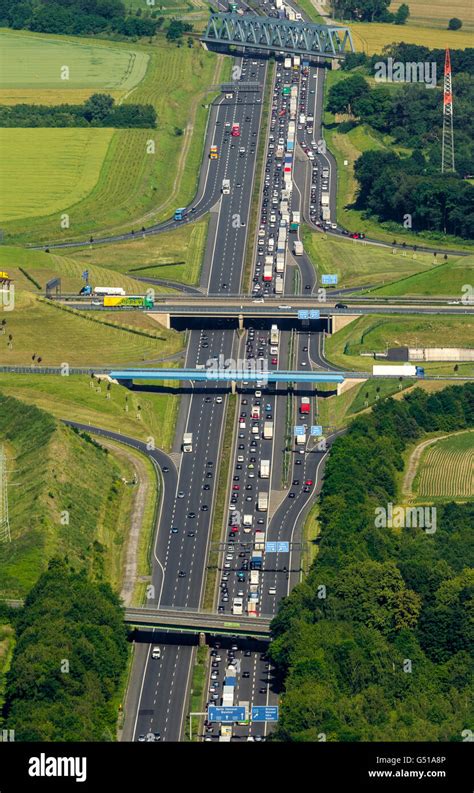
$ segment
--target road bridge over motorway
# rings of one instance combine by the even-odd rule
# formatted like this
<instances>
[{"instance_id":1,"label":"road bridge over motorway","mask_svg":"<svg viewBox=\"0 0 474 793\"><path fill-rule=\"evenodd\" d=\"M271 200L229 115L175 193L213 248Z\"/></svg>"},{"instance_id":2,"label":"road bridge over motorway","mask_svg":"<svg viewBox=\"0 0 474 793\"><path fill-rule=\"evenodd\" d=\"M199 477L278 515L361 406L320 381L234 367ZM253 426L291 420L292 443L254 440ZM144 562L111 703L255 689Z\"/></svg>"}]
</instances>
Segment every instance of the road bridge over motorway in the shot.
<instances>
[{"instance_id":1,"label":"road bridge over motorway","mask_svg":"<svg viewBox=\"0 0 474 793\"><path fill-rule=\"evenodd\" d=\"M347 52L355 52L349 27L333 25L320 25L304 21L294 21L265 17L224 13L213 13L210 17L206 30L201 39L207 46L222 48L231 45L241 48L258 50L260 52L282 53L290 55L299 55L308 58L344 58Z\"/></svg>"},{"instance_id":2,"label":"road bridge over motorway","mask_svg":"<svg viewBox=\"0 0 474 793\"><path fill-rule=\"evenodd\" d=\"M339 384L343 382L345 378L343 373L330 371L325 372L281 370L266 370L257 367L251 360L249 364L253 364L252 368L222 368L210 366L201 369L197 368L170 368L110 370L110 377L118 382L129 385L138 380L162 380L203 382L245 382L259 384L271 382L298 383L332 383Z\"/></svg>"},{"instance_id":3,"label":"road bridge over motorway","mask_svg":"<svg viewBox=\"0 0 474 793\"><path fill-rule=\"evenodd\" d=\"M125 623L140 628L157 628L195 634L204 633L223 636L237 636L253 638L270 638L270 623L273 617L266 615L254 618L246 616L237 616L222 615L183 608L165 609L143 608L126 608L125 613Z\"/></svg>"}]
</instances>

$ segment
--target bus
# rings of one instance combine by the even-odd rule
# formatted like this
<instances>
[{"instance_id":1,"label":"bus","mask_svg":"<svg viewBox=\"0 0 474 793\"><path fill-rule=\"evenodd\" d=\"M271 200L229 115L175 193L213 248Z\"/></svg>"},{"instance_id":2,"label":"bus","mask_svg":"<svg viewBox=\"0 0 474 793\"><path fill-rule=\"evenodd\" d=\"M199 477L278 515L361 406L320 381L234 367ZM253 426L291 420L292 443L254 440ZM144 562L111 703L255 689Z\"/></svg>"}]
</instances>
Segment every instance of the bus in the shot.
<instances>
[{"instance_id":1,"label":"bus","mask_svg":"<svg viewBox=\"0 0 474 793\"><path fill-rule=\"evenodd\" d=\"M212 145L210 148L210 153L209 155L210 159L218 159L218 148L216 145Z\"/></svg>"},{"instance_id":2,"label":"bus","mask_svg":"<svg viewBox=\"0 0 474 793\"><path fill-rule=\"evenodd\" d=\"M240 124L238 123L234 123L233 125L232 123L231 134L234 137L240 137Z\"/></svg>"}]
</instances>

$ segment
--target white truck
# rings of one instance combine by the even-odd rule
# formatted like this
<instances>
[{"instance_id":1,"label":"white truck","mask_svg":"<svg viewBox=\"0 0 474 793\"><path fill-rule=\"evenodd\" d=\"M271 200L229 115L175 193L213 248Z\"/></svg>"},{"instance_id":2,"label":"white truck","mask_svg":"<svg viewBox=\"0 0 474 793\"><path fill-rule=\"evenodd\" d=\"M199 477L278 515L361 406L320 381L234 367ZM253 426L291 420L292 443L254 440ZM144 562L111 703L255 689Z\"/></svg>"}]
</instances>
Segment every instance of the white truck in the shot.
<instances>
[{"instance_id":1,"label":"white truck","mask_svg":"<svg viewBox=\"0 0 474 793\"><path fill-rule=\"evenodd\" d=\"M271 345L278 345L279 341L279 332L278 327L276 324L272 324L270 334L270 341Z\"/></svg>"},{"instance_id":2,"label":"white truck","mask_svg":"<svg viewBox=\"0 0 474 793\"><path fill-rule=\"evenodd\" d=\"M306 433L304 433L304 434L296 436L296 445L301 446L305 445L306 443Z\"/></svg>"},{"instance_id":3,"label":"white truck","mask_svg":"<svg viewBox=\"0 0 474 793\"><path fill-rule=\"evenodd\" d=\"M284 61L284 68L287 69L291 68L292 64L291 57L286 57Z\"/></svg>"},{"instance_id":4,"label":"white truck","mask_svg":"<svg viewBox=\"0 0 474 793\"><path fill-rule=\"evenodd\" d=\"M379 365L373 364L373 375L384 376L407 376L409 377L424 376L424 368L406 363L399 365Z\"/></svg>"},{"instance_id":5,"label":"white truck","mask_svg":"<svg viewBox=\"0 0 474 793\"><path fill-rule=\"evenodd\" d=\"M246 533L250 533L253 521L253 516L250 514L244 514L243 518L243 522L244 532Z\"/></svg>"},{"instance_id":6,"label":"white truck","mask_svg":"<svg viewBox=\"0 0 474 793\"><path fill-rule=\"evenodd\" d=\"M324 191L324 192L321 193L321 206L329 206L329 202L330 198L329 192Z\"/></svg>"},{"instance_id":7,"label":"white truck","mask_svg":"<svg viewBox=\"0 0 474 793\"><path fill-rule=\"evenodd\" d=\"M297 256L302 255L304 251L303 244L300 240L295 240L293 250L295 256Z\"/></svg>"},{"instance_id":8,"label":"white truck","mask_svg":"<svg viewBox=\"0 0 474 793\"><path fill-rule=\"evenodd\" d=\"M282 159L284 155L285 150L283 145L278 145L275 156L278 159Z\"/></svg>"},{"instance_id":9,"label":"white truck","mask_svg":"<svg viewBox=\"0 0 474 793\"><path fill-rule=\"evenodd\" d=\"M227 724L221 724L219 738L219 742L230 742L232 738L232 726Z\"/></svg>"},{"instance_id":10,"label":"white truck","mask_svg":"<svg viewBox=\"0 0 474 793\"><path fill-rule=\"evenodd\" d=\"M300 113L299 118L299 124L304 125L306 122L306 117L304 113Z\"/></svg>"},{"instance_id":11,"label":"white truck","mask_svg":"<svg viewBox=\"0 0 474 793\"><path fill-rule=\"evenodd\" d=\"M233 600L232 609L232 613L235 615L241 615L243 612L243 599L240 597L235 597Z\"/></svg>"},{"instance_id":12,"label":"white truck","mask_svg":"<svg viewBox=\"0 0 474 793\"><path fill-rule=\"evenodd\" d=\"M260 492L258 495L257 507L258 511L262 512L266 512L268 509L268 493L264 492Z\"/></svg>"},{"instance_id":13,"label":"white truck","mask_svg":"<svg viewBox=\"0 0 474 793\"><path fill-rule=\"evenodd\" d=\"M280 273L284 273L285 267L285 257L284 253L282 254L277 254L276 261L276 272L282 274Z\"/></svg>"},{"instance_id":14,"label":"white truck","mask_svg":"<svg viewBox=\"0 0 474 793\"><path fill-rule=\"evenodd\" d=\"M272 439L273 437L273 421L265 421L264 423L263 434L263 438L266 439Z\"/></svg>"},{"instance_id":15,"label":"white truck","mask_svg":"<svg viewBox=\"0 0 474 793\"><path fill-rule=\"evenodd\" d=\"M223 194L230 194L230 180L225 178L222 181L222 187L221 189Z\"/></svg>"},{"instance_id":16,"label":"white truck","mask_svg":"<svg viewBox=\"0 0 474 793\"><path fill-rule=\"evenodd\" d=\"M326 221L330 221L331 216L330 214L330 210L329 206L323 206L322 209L321 215L323 220Z\"/></svg>"},{"instance_id":17,"label":"white truck","mask_svg":"<svg viewBox=\"0 0 474 793\"><path fill-rule=\"evenodd\" d=\"M251 570L250 573L250 586L258 586L260 581L260 572L257 570Z\"/></svg>"},{"instance_id":18,"label":"white truck","mask_svg":"<svg viewBox=\"0 0 474 793\"><path fill-rule=\"evenodd\" d=\"M274 293L278 295L282 295L283 293L283 288L284 284L282 275L277 275L275 279L274 286Z\"/></svg>"},{"instance_id":19,"label":"white truck","mask_svg":"<svg viewBox=\"0 0 474 793\"><path fill-rule=\"evenodd\" d=\"M255 533L255 539L254 546L255 550L259 550L261 551L265 550L265 532L261 530L257 530Z\"/></svg>"},{"instance_id":20,"label":"white truck","mask_svg":"<svg viewBox=\"0 0 474 793\"><path fill-rule=\"evenodd\" d=\"M270 460L264 460L262 459L260 463L260 478L264 479L268 479L270 474Z\"/></svg>"},{"instance_id":21,"label":"white truck","mask_svg":"<svg viewBox=\"0 0 474 793\"><path fill-rule=\"evenodd\" d=\"M182 451L188 453L193 451L193 434L189 432L183 433Z\"/></svg>"}]
</instances>

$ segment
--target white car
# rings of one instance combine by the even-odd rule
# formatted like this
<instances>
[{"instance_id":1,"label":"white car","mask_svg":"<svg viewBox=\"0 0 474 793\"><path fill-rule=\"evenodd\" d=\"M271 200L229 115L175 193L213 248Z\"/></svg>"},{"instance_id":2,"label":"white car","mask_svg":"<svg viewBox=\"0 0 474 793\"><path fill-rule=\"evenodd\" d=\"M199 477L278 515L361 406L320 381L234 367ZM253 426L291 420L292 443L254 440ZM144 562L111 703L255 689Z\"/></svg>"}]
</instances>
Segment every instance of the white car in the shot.
<instances>
[{"instance_id":1,"label":"white car","mask_svg":"<svg viewBox=\"0 0 474 793\"><path fill-rule=\"evenodd\" d=\"M275 586L271 586L270 588L269 586L268 594L271 595L276 595L276 588Z\"/></svg>"},{"instance_id":2,"label":"white car","mask_svg":"<svg viewBox=\"0 0 474 793\"><path fill-rule=\"evenodd\" d=\"M262 392L260 390L256 390L255 392L255 396L256 398L260 398L262 396Z\"/></svg>"},{"instance_id":3,"label":"white car","mask_svg":"<svg viewBox=\"0 0 474 793\"><path fill-rule=\"evenodd\" d=\"M160 659L161 657L161 649L158 647L154 647L152 651L152 659Z\"/></svg>"},{"instance_id":4,"label":"white car","mask_svg":"<svg viewBox=\"0 0 474 793\"><path fill-rule=\"evenodd\" d=\"M223 402L223 398L220 396L219 395L216 399L216 403L219 404L221 404Z\"/></svg>"}]
</instances>

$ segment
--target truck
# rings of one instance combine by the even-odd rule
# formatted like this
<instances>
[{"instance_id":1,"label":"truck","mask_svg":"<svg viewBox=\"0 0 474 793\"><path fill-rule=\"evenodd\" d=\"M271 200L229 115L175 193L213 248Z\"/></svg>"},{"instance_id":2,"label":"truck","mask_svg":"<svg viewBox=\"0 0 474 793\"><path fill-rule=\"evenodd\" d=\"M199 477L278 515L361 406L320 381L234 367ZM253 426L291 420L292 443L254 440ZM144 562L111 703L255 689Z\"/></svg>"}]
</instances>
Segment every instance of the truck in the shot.
<instances>
[{"instance_id":1,"label":"truck","mask_svg":"<svg viewBox=\"0 0 474 793\"><path fill-rule=\"evenodd\" d=\"M398 365L381 365L373 364L373 375L382 376L395 376L418 377L424 377L425 371L423 367L412 365L408 363Z\"/></svg>"},{"instance_id":2,"label":"truck","mask_svg":"<svg viewBox=\"0 0 474 793\"><path fill-rule=\"evenodd\" d=\"M284 284L282 275L277 275L275 279L274 290L275 294L279 295L283 294L283 288Z\"/></svg>"},{"instance_id":3,"label":"truck","mask_svg":"<svg viewBox=\"0 0 474 793\"><path fill-rule=\"evenodd\" d=\"M209 155L210 159L218 159L218 148L215 144L210 147L210 151Z\"/></svg>"},{"instance_id":4,"label":"truck","mask_svg":"<svg viewBox=\"0 0 474 793\"><path fill-rule=\"evenodd\" d=\"M329 192L324 191L324 192L321 193L321 206L329 206L329 202L330 198Z\"/></svg>"},{"instance_id":5,"label":"truck","mask_svg":"<svg viewBox=\"0 0 474 793\"><path fill-rule=\"evenodd\" d=\"M284 273L285 265L285 257L284 253L278 253L276 259L276 272L282 274L280 273Z\"/></svg>"},{"instance_id":6,"label":"truck","mask_svg":"<svg viewBox=\"0 0 474 793\"><path fill-rule=\"evenodd\" d=\"M276 324L272 324L270 334L270 343L273 345L277 345L279 342L279 332L278 327Z\"/></svg>"},{"instance_id":7,"label":"truck","mask_svg":"<svg viewBox=\"0 0 474 793\"><path fill-rule=\"evenodd\" d=\"M265 532L261 530L256 530L255 535L254 548L261 551L265 550Z\"/></svg>"},{"instance_id":8,"label":"truck","mask_svg":"<svg viewBox=\"0 0 474 793\"><path fill-rule=\"evenodd\" d=\"M278 145L275 156L278 160L279 159L283 158L284 154L284 146L282 145Z\"/></svg>"},{"instance_id":9,"label":"truck","mask_svg":"<svg viewBox=\"0 0 474 793\"><path fill-rule=\"evenodd\" d=\"M250 566L250 570L261 570L263 561L263 552L261 551L254 550L251 555Z\"/></svg>"},{"instance_id":10,"label":"truck","mask_svg":"<svg viewBox=\"0 0 474 793\"><path fill-rule=\"evenodd\" d=\"M270 474L270 460L265 459L264 461L263 458L260 462L260 478L264 479L268 479Z\"/></svg>"},{"instance_id":11,"label":"truck","mask_svg":"<svg viewBox=\"0 0 474 793\"><path fill-rule=\"evenodd\" d=\"M268 493L264 492L260 492L258 495L257 506L258 511L262 512L266 512L268 509Z\"/></svg>"},{"instance_id":12,"label":"truck","mask_svg":"<svg viewBox=\"0 0 474 793\"><path fill-rule=\"evenodd\" d=\"M219 742L230 742L232 738L232 726L227 724L221 724L219 738ZM229 4L229 6L233 4Z\"/></svg>"},{"instance_id":13,"label":"truck","mask_svg":"<svg viewBox=\"0 0 474 793\"><path fill-rule=\"evenodd\" d=\"M304 125L306 122L306 117L304 113L300 113L299 118L299 124Z\"/></svg>"},{"instance_id":14,"label":"truck","mask_svg":"<svg viewBox=\"0 0 474 793\"><path fill-rule=\"evenodd\" d=\"M236 137L240 137L240 124L238 123L233 123L232 125L231 132L231 136Z\"/></svg>"},{"instance_id":15,"label":"truck","mask_svg":"<svg viewBox=\"0 0 474 793\"><path fill-rule=\"evenodd\" d=\"M265 421L264 423L263 434L263 438L266 439L272 439L273 437L273 421Z\"/></svg>"},{"instance_id":16,"label":"truck","mask_svg":"<svg viewBox=\"0 0 474 793\"><path fill-rule=\"evenodd\" d=\"M123 288L117 287L106 286L104 287L95 287L93 290L93 294L97 296L104 296L108 295L113 296L124 296L127 294Z\"/></svg>"},{"instance_id":17,"label":"truck","mask_svg":"<svg viewBox=\"0 0 474 793\"><path fill-rule=\"evenodd\" d=\"M291 92L291 86L289 85L284 85L282 89L282 96L289 96Z\"/></svg>"},{"instance_id":18,"label":"truck","mask_svg":"<svg viewBox=\"0 0 474 793\"><path fill-rule=\"evenodd\" d=\"M264 269L263 278L264 282L271 282L273 277L273 267L272 265L268 265L264 264Z\"/></svg>"},{"instance_id":19,"label":"truck","mask_svg":"<svg viewBox=\"0 0 474 793\"><path fill-rule=\"evenodd\" d=\"M248 534L251 530L252 525L253 521L253 516L250 514L244 514L243 518L243 522L244 532Z\"/></svg>"},{"instance_id":20,"label":"truck","mask_svg":"<svg viewBox=\"0 0 474 793\"><path fill-rule=\"evenodd\" d=\"M180 221L184 219L185 215L185 208L179 208L175 210L174 215L174 220L176 221Z\"/></svg>"},{"instance_id":21,"label":"truck","mask_svg":"<svg viewBox=\"0 0 474 793\"><path fill-rule=\"evenodd\" d=\"M286 9L286 13L288 20L293 21L297 20L296 19L296 12L291 8L287 6ZM291 60L290 58L290 62L291 64Z\"/></svg>"},{"instance_id":22,"label":"truck","mask_svg":"<svg viewBox=\"0 0 474 793\"><path fill-rule=\"evenodd\" d=\"M247 613L249 617L257 617L257 606L255 602L250 600L248 600L247 605Z\"/></svg>"},{"instance_id":23,"label":"truck","mask_svg":"<svg viewBox=\"0 0 474 793\"><path fill-rule=\"evenodd\" d=\"M104 307L134 307L153 308L154 302L152 298L148 296L140 295L115 296L105 295L103 302Z\"/></svg>"},{"instance_id":24,"label":"truck","mask_svg":"<svg viewBox=\"0 0 474 793\"><path fill-rule=\"evenodd\" d=\"M251 570L250 573L250 586L258 586L260 581L260 572L257 570Z\"/></svg>"},{"instance_id":25,"label":"truck","mask_svg":"<svg viewBox=\"0 0 474 793\"><path fill-rule=\"evenodd\" d=\"M304 433L304 434L296 436L296 445L301 446L305 445L306 443L306 433Z\"/></svg>"},{"instance_id":26,"label":"truck","mask_svg":"<svg viewBox=\"0 0 474 793\"><path fill-rule=\"evenodd\" d=\"M301 415L306 415L310 413L310 399L307 397L302 397L301 399L300 406L299 410Z\"/></svg>"},{"instance_id":27,"label":"truck","mask_svg":"<svg viewBox=\"0 0 474 793\"><path fill-rule=\"evenodd\" d=\"M290 225L290 231L297 231L301 221L300 211L293 211L292 213L292 217Z\"/></svg>"},{"instance_id":28,"label":"truck","mask_svg":"<svg viewBox=\"0 0 474 793\"><path fill-rule=\"evenodd\" d=\"M284 68L286 69L290 69L292 65L291 57L285 57L284 62Z\"/></svg>"},{"instance_id":29,"label":"truck","mask_svg":"<svg viewBox=\"0 0 474 793\"><path fill-rule=\"evenodd\" d=\"M323 220L326 221L330 221L330 208L327 206L323 206L322 209L321 215Z\"/></svg>"},{"instance_id":30,"label":"truck","mask_svg":"<svg viewBox=\"0 0 474 793\"><path fill-rule=\"evenodd\" d=\"M297 256L302 255L304 251L302 242L298 240L295 240L293 248L294 255Z\"/></svg>"},{"instance_id":31,"label":"truck","mask_svg":"<svg viewBox=\"0 0 474 793\"><path fill-rule=\"evenodd\" d=\"M233 600L232 609L232 613L235 615L241 615L243 612L243 599L240 597L235 597Z\"/></svg>"},{"instance_id":32,"label":"truck","mask_svg":"<svg viewBox=\"0 0 474 793\"><path fill-rule=\"evenodd\" d=\"M191 432L187 432L183 434L182 451L188 453L193 451L193 435Z\"/></svg>"},{"instance_id":33,"label":"truck","mask_svg":"<svg viewBox=\"0 0 474 793\"><path fill-rule=\"evenodd\" d=\"M294 152L294 141L289 138L288 138L286 142L286 150L291 153Z\"/></svg>"},{"instance_id":34,"label":"truck","mask_svg":"<svg viewBox=\"0 0 474 793\"><path fill-rule=\"evenodd\" d=\"M293 58L293 67L295 68L299 68L301 64L301 60L299 55L294 55ZM296 13L295 16L296 19L301 19L301 14Z\"/></svg>"},{"instance_id":35,"label":"truck","mask_svg":"<svg viewBox=\"0 0 474 793\"><path fill-rule=\"evenodd\" d=\"M233 707L234 703L234 699L235 687L233 686L225 686L225 684L223 688L222 703L222 707Z\"/></svg>"},{"instance_id":36,"label":"truck","mask_svg":"<svg viewBox=\"0 0 474 793\"><path fill-rule=\"evenodd\" d=\"M222 181L222 187L221 189L223 194L230 194L230 180L226 178L225 177Z\"/></svg>"}]
</instances>

